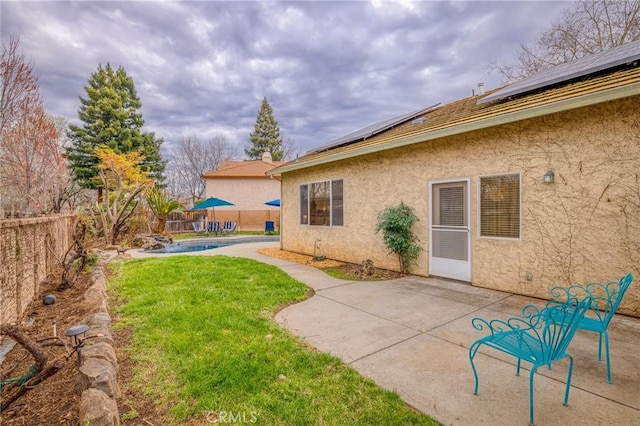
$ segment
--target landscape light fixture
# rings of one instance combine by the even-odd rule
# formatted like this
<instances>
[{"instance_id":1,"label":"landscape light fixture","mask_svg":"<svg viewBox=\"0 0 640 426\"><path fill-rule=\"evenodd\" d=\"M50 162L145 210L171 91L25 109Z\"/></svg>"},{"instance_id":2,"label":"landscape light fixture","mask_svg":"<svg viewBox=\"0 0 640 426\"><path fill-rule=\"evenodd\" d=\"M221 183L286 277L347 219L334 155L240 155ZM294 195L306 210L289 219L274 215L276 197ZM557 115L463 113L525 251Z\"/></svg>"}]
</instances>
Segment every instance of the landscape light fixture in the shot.
<instances>
[{"instance_id":1,"label":"landscape light fixture","mask_svg":"<svg viewBox=\"0 0 640 426\"><path fill-rule=\"evenodd\" d=\"M66 331L65 335L69 337L71 341L71 346L77 351L78 359L78 367L80 367L82 363L81 353L81 349L84 345L86 332L89 330L89 326L83 324L79 324L73 326Z\"/></svg>"},{"instance_id":2,"label":"landscape light fixture","mask_svg":"<svg viewBox=\"0 0 640 426\"><path fill-rule=\"evenodd\" d=\"M545 184L546 182L547 184L555 182L554 181L554 173L551 169L544 174L543 180Z\"/></svg>"}]
</instances>

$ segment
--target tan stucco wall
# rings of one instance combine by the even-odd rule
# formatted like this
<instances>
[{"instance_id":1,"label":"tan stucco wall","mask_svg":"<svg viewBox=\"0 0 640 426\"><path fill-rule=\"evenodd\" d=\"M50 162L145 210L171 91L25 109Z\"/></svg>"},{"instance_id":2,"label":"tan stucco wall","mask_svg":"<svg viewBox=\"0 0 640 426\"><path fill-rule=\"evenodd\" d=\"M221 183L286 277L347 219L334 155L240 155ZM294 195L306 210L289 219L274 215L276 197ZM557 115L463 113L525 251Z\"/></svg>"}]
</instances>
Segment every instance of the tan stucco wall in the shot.
<instances>
[{"instance_id":1,"label":"tan stucco wall","mask_svg":"<svg viewBox=\"0 0 640 426\"><path fill-rule=\"evenodd\" d=\"M635 96L627 99L405 147L284 174L282 178L282 248L312 255L315 241L319 239L323 256L356 263L370 258L377 267L398 269L397 259L387 254L380 235L374 234L377 213L385 207L403 201L413 207L420 220L413 228L425 248L413 273L428 276L428 185L430 181L458 178L470 178L471 210L471 281L475 285L548 299L550 286L591 281L611 281L630 271L640 282L640 112L640 97ZM478 233L478 176L520 172L522 181L522 232L519 240L479 238ZM344 179L344 227L315 227L299 225L299 184L339 178ZM640 316L640 283L635 282L625 297L620 311ZM555 171L555 184L543 184L542 179L547 170ZM528 272L534 277L530 282L525 278Z\"/></svg>"},{"instance_id":2,"label":"tan stucco wall","mask_svg":"<svg viewBox=\"0 0 640 426\"><path fill-rule=\"evenodd\" d=\"M265 205L264 203L271 200L280 198L280 180L268 178L246 178L244 179L209 179L205 180L206 192L206 197L217 197L228 201L234 203L234 207L221 207L216 209L223 210L277 210L278 208Z\"/></svg>"}]
</instances>

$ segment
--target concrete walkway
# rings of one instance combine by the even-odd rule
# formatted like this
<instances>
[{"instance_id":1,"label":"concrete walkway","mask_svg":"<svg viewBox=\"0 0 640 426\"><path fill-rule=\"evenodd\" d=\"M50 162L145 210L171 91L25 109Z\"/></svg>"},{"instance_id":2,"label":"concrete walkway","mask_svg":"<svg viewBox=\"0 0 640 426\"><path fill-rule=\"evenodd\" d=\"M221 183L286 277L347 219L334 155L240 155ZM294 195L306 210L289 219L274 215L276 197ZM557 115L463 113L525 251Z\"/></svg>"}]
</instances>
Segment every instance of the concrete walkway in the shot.
<instances>
[{"instance_id":1,"label":"concrete walkway","mask_svg":"<svg viewBox=\"0 0 640 426\"><path fill-rule=\"evenodd\" d=\"M521 376L515 376L515 359L485 348L475 357L480 379L479 395L473 395L473 377L468 357L468 346L485 333L472 329L471 319L478 316L488 319L513 317L526 303L543 304L541 300L480 288L453 281L412 276L390 281L366 282L337 280L314 268L256 254L256 248L273 247L274 243L241 244L190 255L223 255L247 257L278 266L291 276L313 288L316 293L312 298L284 309L276 315L276 321L319 350L339 357L362 374L371 378L382 387L398 392L407 403L446 425L524 425L528 423L528 366L525 362ZM640 319L617 315L609 326L613 384L606 384L605 361L597 362L597 334L578 331L568 351L574 356L574 369L568 407L562 405L568 360L554 364L552 371L541 367L535 377L535 419L537 425L640 425ZM145 256L133 252L134 257Z\"/></svg>"}]
</instances>

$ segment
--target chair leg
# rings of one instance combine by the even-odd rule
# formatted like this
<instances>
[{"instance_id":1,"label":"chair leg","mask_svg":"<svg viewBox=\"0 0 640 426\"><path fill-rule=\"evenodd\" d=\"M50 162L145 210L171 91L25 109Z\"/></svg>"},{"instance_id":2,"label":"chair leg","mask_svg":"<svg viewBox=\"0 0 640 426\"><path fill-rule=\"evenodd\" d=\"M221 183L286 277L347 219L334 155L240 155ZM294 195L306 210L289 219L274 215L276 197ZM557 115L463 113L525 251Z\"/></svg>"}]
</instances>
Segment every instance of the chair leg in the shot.
<instances>
[{"instance_id":1,"label":"chair leg","mask_svg":"<svg viewBox=\"0 0 640 426\"><path fill-rule=\"evenodd\" d=\"M573 365L573 359L571 355L566 355L569 359L569 364L565 394L563 402L563 405L567 406L568 405L568 401L571 382Z\"/></svg>"},{"instance_id":2,"label":"chair leg","mask_svg":"<svg viewBox=\"0 0 640 426\"><path fill-rule=\"evenodd\" d=\"M534 376L538 366L533 365L530 372L529 383L529 411L530 417L529 424L532 426L534 425Z\"/></svg>"},{"instance_id":3,"label":"chair leg","mask_svg":"<svg viewBox=\"0 0 640 426\"><path fill-rule=\"evenodd\" d=\"M599 338L598 355L598 361L601 361L602 359L602 333L599 333Z\"/></svg>"},{"instance_id":4,"label":"chair leg","mask_svg":"<svg viewBox=\"0 0 640 426\"><path fill-rule=\"evenodd\" d=\"M607 381L608 383L612 383L611 373L610 366L609 345L608 333L605 329L604 332L600 335L604 334L605 349L606 365Z\"/></svg>"},{"instance_id":5,"label":"chair leg","mask_svg":"<svg viewBox=\"0 0 640 426\"><path fill-rule=\"evenodd\" d=\"M474 376L474 381L475 381L473 394L476 395L478 394L479 380L476 368L474 364L474 358L481 344L482 343L474 342L475 343L471 345L469 349L469 357L472 369Z\"/></svg>"}]
</instances>

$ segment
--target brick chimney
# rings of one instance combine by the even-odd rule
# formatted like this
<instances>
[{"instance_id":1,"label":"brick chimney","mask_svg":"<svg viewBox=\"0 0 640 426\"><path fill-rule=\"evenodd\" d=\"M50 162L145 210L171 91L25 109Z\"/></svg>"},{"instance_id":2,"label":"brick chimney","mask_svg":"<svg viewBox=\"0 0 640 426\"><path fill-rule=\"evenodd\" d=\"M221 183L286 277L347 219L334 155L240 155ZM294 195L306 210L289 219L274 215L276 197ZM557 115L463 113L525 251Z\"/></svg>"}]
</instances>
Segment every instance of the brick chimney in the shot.
<instances>
[{"instance_id":1,"label":"brick chimney","mask_svg":"<svg viewBox=\"0 0 640 426\"><path fill-rule=\"evenodd\" d=\"M272 157L270 152L264 152L262 156L262 161L269 164L273 164L273 162Z\"/></svg>"}]
</instances>

